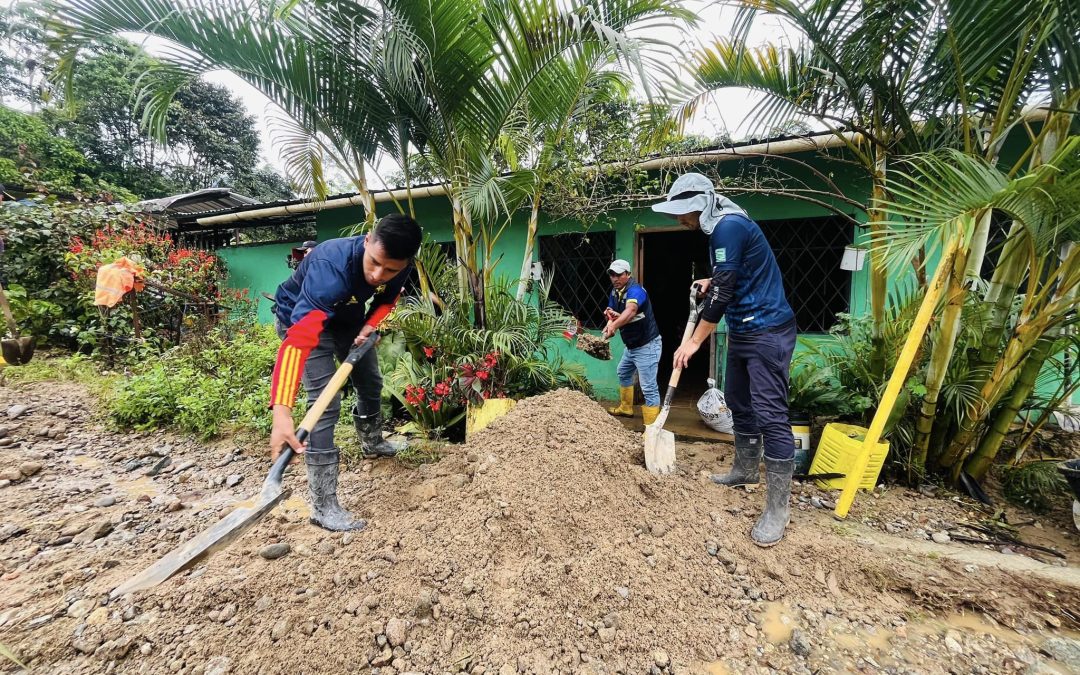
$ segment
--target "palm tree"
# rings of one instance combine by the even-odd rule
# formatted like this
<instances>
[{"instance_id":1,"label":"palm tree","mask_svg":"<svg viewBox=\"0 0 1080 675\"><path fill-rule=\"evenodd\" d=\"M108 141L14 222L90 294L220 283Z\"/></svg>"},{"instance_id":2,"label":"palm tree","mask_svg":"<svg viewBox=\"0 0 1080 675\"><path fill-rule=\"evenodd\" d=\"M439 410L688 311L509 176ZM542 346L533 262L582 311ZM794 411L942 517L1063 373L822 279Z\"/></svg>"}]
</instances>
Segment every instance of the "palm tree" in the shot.
<instances>
[{"instance_id":1,"label":"palm tree","mask_svg":"<svg viewBox=\"0 0 1080 675\"><path fill-rule=\"evenodd\" d=\"M460 261L460 292L474 295L478 324L484 322L484 290L491 268L480 254L481 247L490 250L516 194L523 177L505 176L498 156L499 142L526 105L538 119L551 120L567 115L556 108L581 102L569 93L575 83L545 75L587 55L605 54L588 61L599 69L616 57L624 64L646 64L648 49L662 44L649 37L632 38L628 32L695 18L675 0L439 0L421 3L400 0L366 3L348 0L278 3L235 0L195 5L177 0L49 0L30 9L49 30L50 44L59 57L59 77L75 68L77 51L88 42L124 32L150 34L174 45L144 80L148 122L161 131L164 111L180 83L217 68L234 72L268 96L284 112L285 153L290 177L320 197L324 195L323 160L328 154L349 171L371 217L374 211L363 166L381 150L400 160L404 171L410 146L424 152L447 189L453 212L455 241ZM540 86L556 88L549 97L536 89Z\"/></svg>"},{"instance_id":2,"label":"palm tree","mask_svg":"<svg viewBox=\"0 0 1080 675\"><path fill-rule=\"evenodd\" d=\"M769 46L753 50L737 39L721 40L698 55L696 73L702 92L730 86L748 87L766 95L756 114L764 129L796 116L810 117L845 141L849 154L868 171L872 186L868 211L871 237L871 300L874 329L875 372L881 377L884 364L883 321L887 278L885 204L889 203L890 174L910 153L952 146L995 164L1006 135L1023 122L1022 105L1036 92L1055 84L1067 91L1079 68L1073 45L1078 33L1077 8L1062 0L1038 0L1032 3L913 0L906 2L858 2L851 0L781 0L768 4L746 1L741 15L744 27L761 11L779 16L799 27L803 38L795 48ZM916 424L913 458L915 473L922 473L933 437L947 437L947 419L938 421L939 401L962 325L963 310L972 279L978 278L989 238L992 208L964 214L962 227L971 234L952 260L944 310L930 350L925 393ZM1012 294L1006 280L1023 279L1023 256L1011 254L1007 246L987 299L999 311L986 336L999 338ZM913 249L908 260L921 267L928 251ZM991 364L1001 351L987 344ZM689 111L701 98L692 99Z\"/></svg>"}]
</instances>

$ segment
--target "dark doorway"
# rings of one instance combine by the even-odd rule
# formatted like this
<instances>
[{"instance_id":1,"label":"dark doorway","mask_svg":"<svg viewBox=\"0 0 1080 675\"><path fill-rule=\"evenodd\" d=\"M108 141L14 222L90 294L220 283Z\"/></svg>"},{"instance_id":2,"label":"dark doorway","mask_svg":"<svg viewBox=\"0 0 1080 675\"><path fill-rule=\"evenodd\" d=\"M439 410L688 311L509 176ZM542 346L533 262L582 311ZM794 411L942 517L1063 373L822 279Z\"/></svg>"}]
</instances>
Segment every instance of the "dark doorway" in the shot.
<instances>
[{"instance_id":1,"label":"dark doorway","mask_svg":"<svg viewBox=\"0 0 1080 675\"><path fill-rule=\"evenodd\" d=\"M678 231L640 232L638 244L639 279L649 295L663 342L658 378L661 394L665 392L672 369L673 354L680 342L688 319L689 289L693 280L711 276L706 239L699 231ZM681 399L698 398L707 388L714 341L703 346L682 374L676 396Z\"/></svg>"}]
</instances>

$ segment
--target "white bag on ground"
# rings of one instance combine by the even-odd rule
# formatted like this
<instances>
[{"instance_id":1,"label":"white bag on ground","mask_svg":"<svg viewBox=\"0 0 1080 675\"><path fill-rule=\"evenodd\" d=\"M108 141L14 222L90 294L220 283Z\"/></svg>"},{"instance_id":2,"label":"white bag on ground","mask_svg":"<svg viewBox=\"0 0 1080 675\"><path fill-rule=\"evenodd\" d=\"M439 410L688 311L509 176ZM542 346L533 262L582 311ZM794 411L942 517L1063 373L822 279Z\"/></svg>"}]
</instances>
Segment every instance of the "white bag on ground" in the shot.
<instances>
[{"instance_id":1,"label":"white bag on ground","mask_svg":"<svg viewBox=\"0 0 1080 675\"><path fill-rule=\"evenodd\" d=\"M733 421L731 411L726 405L726 401L722 392L716 388L716 379L708 378L707 383L709 388L699 399L697 403L697 409L704 423L710 428L721 433L733 434Z\"/></svg>"}]
</instances>

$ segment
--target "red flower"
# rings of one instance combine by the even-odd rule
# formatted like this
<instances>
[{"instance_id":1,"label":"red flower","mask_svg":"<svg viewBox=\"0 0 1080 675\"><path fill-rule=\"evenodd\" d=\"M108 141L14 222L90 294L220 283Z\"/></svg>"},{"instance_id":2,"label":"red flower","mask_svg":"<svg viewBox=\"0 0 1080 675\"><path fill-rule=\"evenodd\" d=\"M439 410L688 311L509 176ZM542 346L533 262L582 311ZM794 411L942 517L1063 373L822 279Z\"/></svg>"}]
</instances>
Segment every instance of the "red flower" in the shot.
<instances>
[{"instance_id":1,"label":"red flower","mask_svg":"<svg viewBox=\"0 0 1080 675\"><path fill-rule=\"evenodd\" d=\"M476 370L476 376L481 380L486 382L489 378L489 371L485 370Z\"/></svg>"},{"instance_id":2,"label":"red flower","mask_svg":"<svg viewBox=\"0 0 1080 675\"><path fill-rule=\"evenodd\" d=\"M435 348L430 346L424 346L423 351L427 359L433 358L435 352Z\"/></svg>"},{"instance_id":3,"label":"red flower","mask_svg":"<svg viewBox=\"0 0 1080 675\"><path fill-rule=\"evenodd\" d=\"M490 394L489 393L489 392L485 391L481 392L481 398L485 400L489 399Z\"/></svg>"},{"instance_id":4,"label":"red flower","mask_svg":"<svg viewBox=\"0 0 1080 675\"><path fill-rule=\"evenodd\" d=\"M433 402L432 402L429 407L434 412L438 412L441 406L442 402L437 400Z\"/></svg>"},{"instance_id":5,"label":"red flower","mask_svg":"<svg viewBox=\"0 0 1080 675\"><path fill-rule=\"evenodd\" d=\"M436 395L443 396L447 395L450 391L450 387L444 382L441 382L436 384L434 388L434 392Z\"/></svg>"}]
</instances>

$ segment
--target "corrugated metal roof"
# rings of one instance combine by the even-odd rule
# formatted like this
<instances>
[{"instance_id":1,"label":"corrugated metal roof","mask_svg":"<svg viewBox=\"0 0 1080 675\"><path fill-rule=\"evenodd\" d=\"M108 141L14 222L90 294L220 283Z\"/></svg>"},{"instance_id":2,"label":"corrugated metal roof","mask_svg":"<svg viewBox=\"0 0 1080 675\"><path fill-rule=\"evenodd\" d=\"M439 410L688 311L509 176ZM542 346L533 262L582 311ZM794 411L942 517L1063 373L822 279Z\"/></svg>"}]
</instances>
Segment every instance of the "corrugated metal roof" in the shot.
<instances>
[{"instance_id":1,"label":"corrugated metal roof","mask_svg":"<svg viewBox=\"0 0 1080 675\"><path fill-rule=\"evenodd\" d=\"M191 214L209 211L220 211L238 207L260 205L259 201L238 193L226 187L203 189L189 193L141 201L137 205L155 213L163 211L170 214Z\"/></svg>"}]
</instances>

